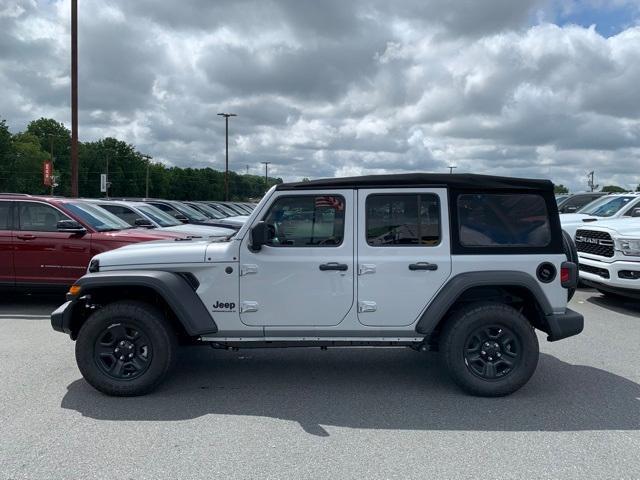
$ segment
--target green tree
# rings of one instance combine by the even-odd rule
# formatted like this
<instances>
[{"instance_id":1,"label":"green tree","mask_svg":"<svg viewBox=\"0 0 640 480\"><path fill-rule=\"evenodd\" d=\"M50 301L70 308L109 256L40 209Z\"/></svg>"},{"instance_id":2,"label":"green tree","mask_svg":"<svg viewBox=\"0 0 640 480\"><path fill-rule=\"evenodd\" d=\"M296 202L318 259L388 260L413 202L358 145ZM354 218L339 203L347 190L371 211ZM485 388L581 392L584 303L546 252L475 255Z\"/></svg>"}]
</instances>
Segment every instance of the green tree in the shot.
<instances>
[{"instance_id":1,"label":"green tree","mask_svg":"<svg viewBox=\"0 0 640 480\"><path fill-rule=\"evenodd\" d=\"M8 192L11 179L11 169L15 159L15 154L11 139L11 134L5 120L0 119L0 190Z\"/></svg>"},{"instance_id":2,"label":"green tree","mask_svg":"<svg viewBox=\"0 0 640 480\"><path fill-rule=\"evenodd\" d=\"M69 195L71 191L70 184L70 149L71 135L69 130L61 123L49 118L40 118L29 123L25 132L33 135L39 140L40 146L42 151L50 153L52 146L54 155L53 162L53 172L59 186L56 190L57 193L63 195Z\"/></svg>"},{"instance_id":3,"label":"green tree","mask_svg":"<svg viewBox=\"0 0 640 480\"><path fill-rule=\"evenodd\" d=\"M606 185L608 186L604 186L601 190L602 192L615 193L623 193L627 191L627 190L621 187L614 185Z\"/></svg>"},{"instance_id":4,"label":"green tree","mask_svg":"<svg viewBox=\"0 0 640 480\"><path fill-rule=\"evenodd\" d=\"M569 193L569 190L562 184L558 184L554 185L554 193L559 194L564 194Z\"/></svg>"},{"instance_id":5,"label":"green tree","mask_svg":"<svg viewBox=\"0 0 640 480\"><path fill-rule=\"evenodd\" d=\"M36 194L46 194L51 192L44 184L42 173L42 168L43 162L49 158L49 154L43 151L38 137L28 132L24 132L13 135L12 140L15 157L15 162L12 169L13 183L11 190L18 192Z\"/></svg>"}]
</instances>

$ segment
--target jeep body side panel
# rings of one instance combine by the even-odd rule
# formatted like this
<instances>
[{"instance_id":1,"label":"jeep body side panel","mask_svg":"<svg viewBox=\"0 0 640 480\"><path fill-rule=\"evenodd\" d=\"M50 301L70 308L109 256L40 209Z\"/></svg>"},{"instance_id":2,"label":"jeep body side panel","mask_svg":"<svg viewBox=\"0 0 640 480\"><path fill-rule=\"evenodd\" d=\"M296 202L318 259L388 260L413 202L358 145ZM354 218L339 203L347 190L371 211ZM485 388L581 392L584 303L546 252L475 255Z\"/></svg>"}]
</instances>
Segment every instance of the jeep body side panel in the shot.
<instances>
[{"instance_id":1,"label":"jeep body side panel","mask_svg":"<svg viewBox=\"0 0 640 480\"><path fill-rule=\"evenodd\" d=\"M101 272L86 275L78 280L76 284L81 286L81 295L90 294L92 290L113 287L146 287L155 291L171 308L187 333L192 336L208 333L214 333L218 330L217 325L198 295L191 285L177 273L164 271L145 270Z\"/></svg>"}]
</instances>

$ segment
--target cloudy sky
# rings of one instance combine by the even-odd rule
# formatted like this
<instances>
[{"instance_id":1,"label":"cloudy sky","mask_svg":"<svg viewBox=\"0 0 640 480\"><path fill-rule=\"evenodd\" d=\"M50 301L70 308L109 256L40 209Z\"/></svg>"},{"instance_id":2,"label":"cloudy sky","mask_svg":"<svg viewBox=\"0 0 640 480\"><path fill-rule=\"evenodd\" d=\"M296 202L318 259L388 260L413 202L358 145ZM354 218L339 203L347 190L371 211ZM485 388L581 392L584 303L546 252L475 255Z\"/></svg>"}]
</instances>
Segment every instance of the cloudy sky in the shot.
<instances>
[{"instance_id":1,"label":"cloudy sky","mask_svg":"<svg viewBox=\"0 0 640 480\"><path fill-rule=\"evenodd\" d=\"M240 115L231 121L230 157L233 170L261 173L261 161L271 161L270 172L289 180L369 173L417 171L446 171L449 164L459 167L456 171L550 178L580 191L586 187L586 173L595 168L598 183L635 187L640 180L640 0L184 0L176 3L147 0L80 0L79 23L80 139L89 140L111 135L130 142L159 161L180 166L224 166L224 122L215 114L224 110ZM45 115L70 125L69 35L70 1L0 0L0 118L5 118L13 132L23 129L28 121Z\"/></svg>"}]
</instances>

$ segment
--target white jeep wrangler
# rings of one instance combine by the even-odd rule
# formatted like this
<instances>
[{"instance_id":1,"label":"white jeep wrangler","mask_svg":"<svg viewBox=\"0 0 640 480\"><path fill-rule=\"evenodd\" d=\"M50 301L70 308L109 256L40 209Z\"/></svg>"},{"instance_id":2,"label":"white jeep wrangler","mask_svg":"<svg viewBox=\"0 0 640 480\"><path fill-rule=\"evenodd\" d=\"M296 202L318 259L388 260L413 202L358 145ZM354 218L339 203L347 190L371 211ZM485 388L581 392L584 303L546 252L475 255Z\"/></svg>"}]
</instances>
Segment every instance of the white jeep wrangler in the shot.
<instances>
[{"instance_id":1,"label":"white jeep wrangler","mask_svg":"<svg viewBox=\"0 0 640 480\"><path fill-rule=\"evenodd\" d=\"M409 174L330 179L277 185L268 192L239 232L221 241L181 240L140 244L101 254L90 260L89 273L72 285L66 302L51 315L52 327L76 340L76 360L83 377L98 390L111 395L139 395L150 391L160 383L172 364L177 343L207 343L217 348L262 347L405 346L421 351L438 350L454 381L471 394L490 396L508 395L523 386L535 371L540 350L534 328L546 332L551 342L581 333L584 317L565 306L577 281L577 259L570 240L562 232L551 182L475 175Z\"/></svg>"}]
</instances>

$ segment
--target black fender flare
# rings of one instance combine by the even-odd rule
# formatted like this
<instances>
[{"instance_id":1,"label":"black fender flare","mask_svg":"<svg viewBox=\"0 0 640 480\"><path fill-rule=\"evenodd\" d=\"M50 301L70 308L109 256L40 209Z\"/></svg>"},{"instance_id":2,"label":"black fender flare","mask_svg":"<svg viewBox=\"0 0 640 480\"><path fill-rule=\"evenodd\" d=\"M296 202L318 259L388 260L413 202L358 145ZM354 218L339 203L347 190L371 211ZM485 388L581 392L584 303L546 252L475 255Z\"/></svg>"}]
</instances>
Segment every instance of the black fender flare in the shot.
<instances>
[{"instance_id":1,"label":"black fender flare","mask_svg":"<svg viewBox=\"0 0 640 480\"><path fill-rule=\"evenodd\" d=\"M112 271L89 273L73 283L81 287L79 297L85 295L102 288L123 287L145 287L153 290L165 301L172 310L188 335L195 336L207 333L214 333L218 331L216 323L192 285L183 276L175 272L150 270L134 270L130 271Z\"/></svg>"},{"instance_id":2,"label":"black fender flare","mask_svg":"<svg viewBox=\"0 0 640 480\"><path fill-rule=\"evenodd\" d=\"M553 310L546 296L537 281L528 273L516 271L478 271L459 274L450 279L441 289L430 303L419 319L416 325L416 331L421 334L430 334L440 322L462 294L473 287L521 287L526 289L533 295L545 316L553 315Z\"/></svg>"}]
</instances>

